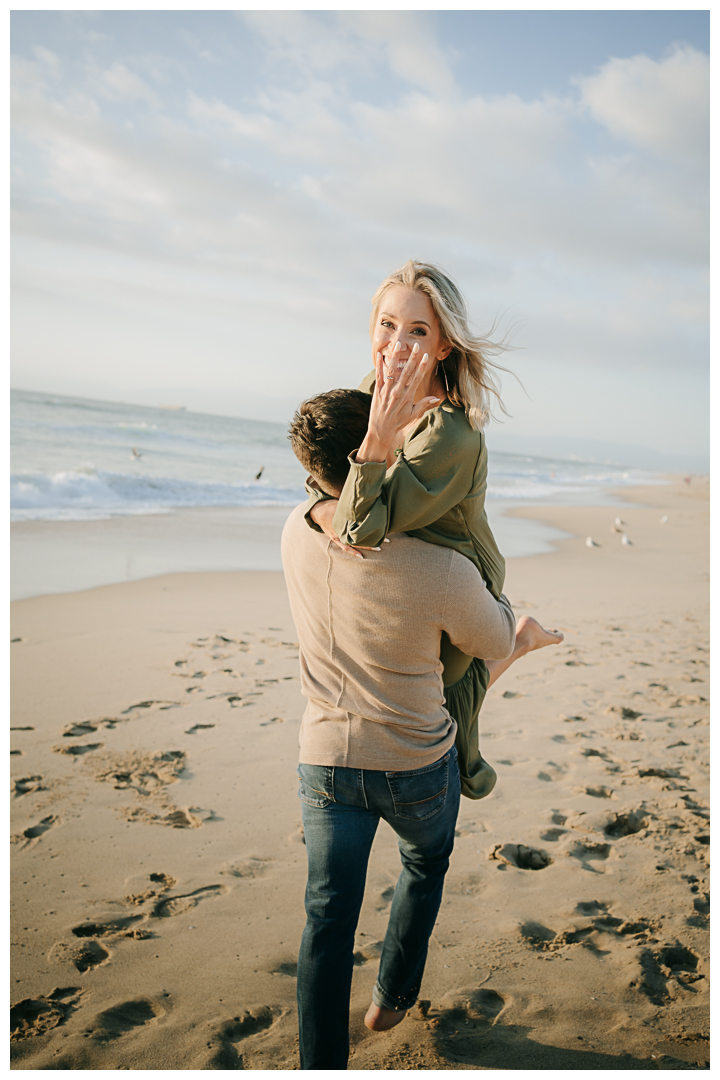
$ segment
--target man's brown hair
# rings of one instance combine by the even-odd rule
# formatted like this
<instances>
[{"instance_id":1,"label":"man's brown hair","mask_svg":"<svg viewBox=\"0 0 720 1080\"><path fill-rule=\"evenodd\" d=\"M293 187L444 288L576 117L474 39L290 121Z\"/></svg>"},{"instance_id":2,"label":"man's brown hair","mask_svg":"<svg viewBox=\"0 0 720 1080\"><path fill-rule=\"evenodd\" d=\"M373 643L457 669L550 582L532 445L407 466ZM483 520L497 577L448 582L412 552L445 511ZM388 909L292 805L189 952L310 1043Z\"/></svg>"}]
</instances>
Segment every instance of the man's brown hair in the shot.
<instances>
[{"instance_id":1,"label":"man's brown hair","mask_svg":"<svg viewBox=\"0 0 720 1080\"><path fill-rule=\"evenodd\" d=\"M349 472L348 454L359 448L366 436L372 396L361 391L348 389L336 389L316 396L303 402L294 415L288 434L294 452L301 463L313 477L335 489L341 489Z\"/></svg>"}]
</instances>

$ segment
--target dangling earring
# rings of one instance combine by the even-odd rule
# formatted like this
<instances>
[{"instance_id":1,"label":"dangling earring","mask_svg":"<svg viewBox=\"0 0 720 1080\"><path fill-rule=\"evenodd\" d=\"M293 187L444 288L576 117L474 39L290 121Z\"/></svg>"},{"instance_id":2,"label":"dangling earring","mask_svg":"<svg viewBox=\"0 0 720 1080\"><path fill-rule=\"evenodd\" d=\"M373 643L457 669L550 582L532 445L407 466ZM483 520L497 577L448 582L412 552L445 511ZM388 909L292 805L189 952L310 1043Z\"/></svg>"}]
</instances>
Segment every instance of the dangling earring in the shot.
<instances>
[{"instance_id":1,"label":"dangling earring","mask_svg":"<svg viewBox=\"0 0 720 1080\"><path fill-rule=\"evenodd\" d=\"M440 363L442 366L444 380L447 394L449 395L449 388L447 376L443 360L441 360Z\"/></svg>"}]
</instances>

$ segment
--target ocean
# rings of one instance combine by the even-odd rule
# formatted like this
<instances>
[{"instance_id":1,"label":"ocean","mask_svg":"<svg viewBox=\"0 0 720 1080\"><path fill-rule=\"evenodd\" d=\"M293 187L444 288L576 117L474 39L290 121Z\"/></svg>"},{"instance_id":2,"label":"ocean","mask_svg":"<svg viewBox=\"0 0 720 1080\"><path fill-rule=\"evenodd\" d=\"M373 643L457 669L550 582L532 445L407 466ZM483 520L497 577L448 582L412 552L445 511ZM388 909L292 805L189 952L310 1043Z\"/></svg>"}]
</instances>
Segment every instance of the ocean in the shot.
<instances>
[{"instance_id":1,"label":"ocean","mask_svg":"<svg viewBox=\"0 0 720 1080\"><path fill-rule=\"evenodd\" d=\"M11 519L13 525L12 598L132 579L170 571L214 569L280 569L279 533L288 510L303 500L305 474L289 447L286 424L211 415L185 410L125 404L14 389L11 393ZM539 522L508 518L502 513L512 507L544 504L613 505L609 490L662 481L654 474L640 469L592 462L494 452L489 432L488 514L500 548L507 557L547 552L562 535Z\"/></svg>"},{"instance_id":2,"label":"ocean","mask_svg":"<svg viewBox=\"0 0 720 1080\"><path fill-rule=\"evenodd\" d=\"M11 520L89 521L120 515L171 513L178 508L231 506L238 507L294 506L303 499L304 472L290 449L284 424L22 391L11 391ZM648 483L654 476L641 470L595 463L495 452L489 445L489 501L602 504L607 489Z\"/></svg>"}]
</instances>

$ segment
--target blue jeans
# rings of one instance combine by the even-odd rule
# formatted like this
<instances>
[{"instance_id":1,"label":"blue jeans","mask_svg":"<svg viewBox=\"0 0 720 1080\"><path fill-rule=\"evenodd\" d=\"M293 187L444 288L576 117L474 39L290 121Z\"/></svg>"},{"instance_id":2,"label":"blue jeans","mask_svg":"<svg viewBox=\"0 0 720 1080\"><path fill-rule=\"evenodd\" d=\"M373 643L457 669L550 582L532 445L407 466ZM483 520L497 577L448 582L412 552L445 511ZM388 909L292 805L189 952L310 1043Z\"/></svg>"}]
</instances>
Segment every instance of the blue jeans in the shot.
<instances>
[{"instance_id":1,"label":"blue jeans","mask_svg":"<svg viewBox=\"0 0 720 1080\"><path fill-rule=\"evenodd\" d=\"M439 760L424 768L400 772L389 772L300 764L298 770L308 865L308 879L305 900L307 920L299 950L297 983L301 1069L347 1069L349 1050L349 1011L355 933L363 899L369 855L380 817L389 823L398 836L402 868L394 895L373 1000L379 1007L406 1011L418 998L430 938L441 902L444 878L448 868L460 799L460 783L455 746Z\"/></svg>"}]
</instances>

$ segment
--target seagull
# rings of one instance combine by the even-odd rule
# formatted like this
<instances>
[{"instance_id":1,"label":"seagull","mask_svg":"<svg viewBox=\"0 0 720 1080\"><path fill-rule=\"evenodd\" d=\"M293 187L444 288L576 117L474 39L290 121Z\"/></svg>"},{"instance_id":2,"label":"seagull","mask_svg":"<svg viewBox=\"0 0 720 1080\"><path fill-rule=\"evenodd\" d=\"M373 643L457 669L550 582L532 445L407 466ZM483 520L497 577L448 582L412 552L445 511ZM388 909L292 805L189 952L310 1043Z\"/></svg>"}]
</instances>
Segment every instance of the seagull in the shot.
<instances>
[{"instance_id":1,"label":"seagull","mask_svg":"<svg viewBox=\"0 0 720 1080\"><path fill-rule=\"evenodd\" d=\"M660 519L660 523L663 524L667 523L668 519L668 515L662 515L664 516Z\"/></svg>"},{"instance_id":2,"label":"seagull","mask_svg":"<svg viewBox=\"0 0 720 1080\"><path fill-rule=\"evenodd\" d=\"M588 536L585 542L587 547L591 548L598 547L602 546L592 538L593 537Z\"/></svg>"},{"instance_id":3,"label":"seagull","mask_svg":"<svg viewBox=\"0 0 720 1080\"><path fill-rule=\"evenodd\" d=\"M133 459L138 460L142 458L142 454L134 445L131 449L131 453L132 455L131 460Z\"/></svg>"},{"instance_id":4,"label":"seagull","mask_svg":"<svg viewBox=\"0 0 720 1080\"><path fill-rule=\"evenodd\" d=\"M264 470L264 465L255 476L256 481L260 480Z\"/></svg>"},{"instance_id":5,"label":"seagull","mask_svg":"<svg viewBox=\"0 0 720 1080\"><path fill-rule=\"evenodd\" d=\"M623 533L621 540L621 544L628 546L633 546L632 542L626 533Z\"/></svg>"},{"instance_id":6,"label":"seagull","mask_svg":"<svg viewBox=\"0 0 720 1080\"><path fill-rule=\"evenodd\" d=\"M614 521L615 526L620 530L622 526L626 524L621 518L617 517L616 517Z\"/></svg>"},{"instance_id":7,"label":"seagull","mask_svg":"<svg viewBox=\"0 0 720 1080\"><path fill-rule=\"evenodd\" d=\"M623 529L616 524L614 522L610 527L610 531L613 533L622 533Z\"/></svg>"}]
</instances>

